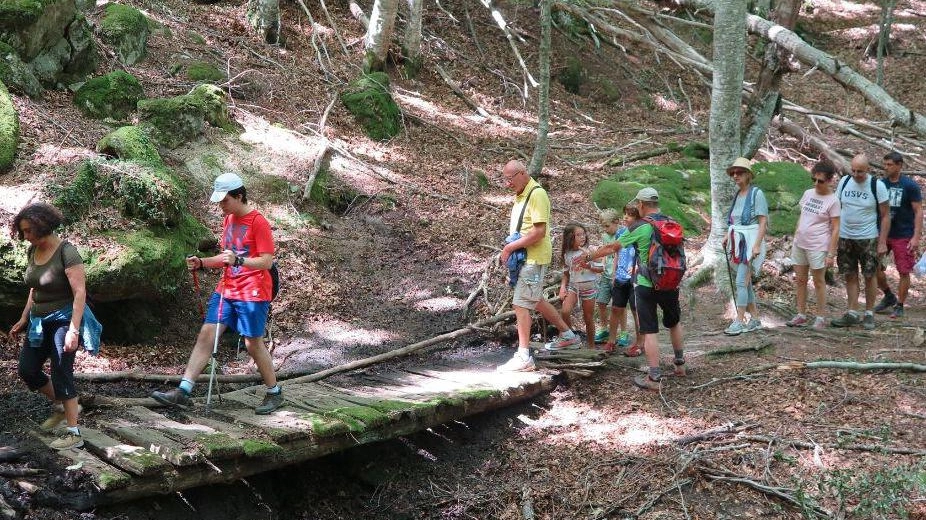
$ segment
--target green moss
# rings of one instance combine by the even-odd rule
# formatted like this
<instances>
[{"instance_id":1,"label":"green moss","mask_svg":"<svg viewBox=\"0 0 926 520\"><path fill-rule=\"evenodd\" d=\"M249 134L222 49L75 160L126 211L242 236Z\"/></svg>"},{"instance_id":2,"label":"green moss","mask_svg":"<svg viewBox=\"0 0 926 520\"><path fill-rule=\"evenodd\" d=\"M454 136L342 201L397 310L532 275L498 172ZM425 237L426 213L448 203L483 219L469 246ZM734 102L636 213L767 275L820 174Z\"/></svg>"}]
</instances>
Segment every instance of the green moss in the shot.
<instances>
[{"instance_id":1,"label":"green moss","mask_svg":"<svg viewBox=\"0 0 926 520\"><path fill-rule=\"evenodd\" d=\"M557 79L567 92L579 95L581 86L587 79L587 72L581 60L571 55L567 60L567 64L558 75Z\"/></svg>"},{"instance_id":2,"label":"green moss","mask_svg":"<svg viewBox=\"0 0 926 520\"><path fill-rule=\"evenodd\" d=\"M12 30L15 31L31 25L38 20L42 13L47 2L42 0L4 0L0 2L0 31Z\"/></svg>"},{"instance_id":3,"label":"green moss","mask_svg":"<svg viewBox=\"0 0 926 520\"><path fill-rule=\"evenodd\" d=\"M205 455L219 457L231 455L239 453L242 448L242 443L227 434L219 432L204 434L196 437L196 441L202 445Z\"/></svg>"},{"instance_id":4,"label":"green moss","mask_svg":"<svg viewBox=\"0 0 926 520\"><path fill-rule=\"evenodd\" d=\"M136 126L125 126L117 129L101 139L96 148L98 152L124 160L132 160L153 165L164 165L156 148L146 133Z\"/></svg>"},{"instance_id":5,"label":"green moss","mask_svg":"<svg viewBox=\"0 0 926 520\"><path fill-rule=\"evenodd\" d=\"M345 107L352 113L370 138L378 140L386 140L398 135L401 129L400 111L389 91L389 77L383 72L374 72L363 76L353 82L341 93L340 98Z\"/></svg>"},{"instance_id":6,"label":"green moss","mask_svg":"<svg viewBox=\"0 0 926 520\"><path fill-rule=\"evenodd\" d=\"M190 63L187 67L186 72L187 78L193 81L200 82L208 82L212 83L224 81L225 79L225 74L221 71L212 63L200 61Z\"/></svg>"},{"instance_id":7,"label":"green moss","mask_svg":"<svg viewBox=\"0 0 926 520\"><path fill-rule=\"evenodd\" d=\"M487 389L483 390L475 390L465 391L460 394L462 398L468 401L471 400L486 400L496 398L501 396L501 391L492 389Z\"/></svg>"},{"instance_id":8,"label":"green moss","mask_svg":"<svg viewBox=\"0 0 926 520\"><path fill-rule=\"evenodd\" d=\"M206 110L202 102L190 96L184 95L170 98L162 98L139 101L138 106L140 126L146 131L158 142L169 148L175 148L181 144L194 138L202 132Z\"/></svg>"},{"instance_id":9,"label":"green moss","mask_svg":"<svg viewBox=\"0 0 926 520\"><path fill-rule=\"evenodd\" d=\"M10 168L13 164L19 142L19 131L20 131L18 114L7 89L1 82L0 85L0 172L4 171Z\"/></svg>"},{"instance_id":10,"label":"green moss","mask_svg":"<svg viewBox=\"0 0 926 520\"><path fill-rule=\"evenodd\" d=\"M199 34L193 31L188 30L186 34L190 41L195 44L200 45L204 45L208 42Z\"/></svg>"},{"instance_id":11,"label":"green moss","mask_svg":"<svg viewBox=\"0 0 926 520\"><path fill-rule=\"evenodd\" d=\"M271 441L260 439L246 439L242 441L245 455L249 457L253 457L268 458L277 456L283 453L283 448L279 445Z\"/></svg>"},{"instance_id":12,"label":"green moss","mask_svg":"<svg viewBox=\"0 0 926 520\"><path fill-rule=\"evenodd\" d=\"M312 413L305 414L302 418L308 421L312 426L313 435L320 438L329 437L340 434L346 433L350 431L358 431L344 421L337 418L329 417Z\"/></svg>"},{"instance_id":13,"label":"green moss","mask_svg":"<svg viewBox=\"0 0 926 520\"><path fill-rule=\"evenodd\" d=\"M99 119L108 118L123 119L135 110L138 103L144 96L141 85L135 77L121 70L117 70L110 73L88 80L75 93L74 102L86 115Z\"/></svg>"},{"instance_id":14,"label":"green moss","mask_svg":"<svg viewBox=\"0 0 926 520\"><path fill-rule=\"evenodd\" d=\"M390 416L386 413L380 411L373 407L357 406L345 407L336 409L331 412L333 416L338 418L349 424L359 421L359 426L361 430L380 427L390 422Z\"/></svg>"},{"instance_id":15,"label":"green moss","mask_svg":"<svg viewBox=\"0 0 926 520\"><path fill-rule=\"evenodd\" d=\"M660 195L660 205L662 212L677 219L689 235L696 235L706 230L708 225L705 219L710 213L710 175L707 162L696 159L686 159L669 165L643 165L619 171L599 183L593 191L591 200L600 207L611 207L619 210L632 199L640 188L647 186L656 188ZM770 215L769 234L776 235L792 233L800 210L797 204L804 191L809 188L807 171L799 165L788 162L759 162L752 167L756 173L755 184L764 190L769 203Z\"/></svg>"},{"instance_id":16,"label":"green moss","mask_svg":"<svg viewBox=\"0 0 926 520\"><path fill-rule=\"evenodd\" d=\"M139 11L132 7L116 3L111 3L106 6L100 26L103 40L113 45L117 55L122 63L130 65L142 60L146 52L147 37L150 31L149 23L146 17Z\"/></svg>"},{"instance_id":17,"label":"green moss","mask_svg":"<svg viewBox=\"0 0 926 520\"><path fill-rule=\"evenodd\" d=\"M209 84L201 84L194 88L187 96L201 106L204 114L205 121L209 122L212 126L222 128L228 131L234 130L234 125L228 113L225 91L215 85Z\"/></svg>"},{"instance_id":18,"label":"green moss","mask_svg":"<svg viewBox=\"0 0 926 520\"><path fill-rule=\"evenodd\" d=\"M104 472L97 477L97 483L101 490L113 489L115 488L122 487L130 482L131 478L126 474L115 474Z\"/></svg>"},{"instance_id":19,"label":"green moss","mask_svg":"<svg viewBox=\"0 0 926 520\"><path fill-rule=\"evenodd\" d=\"M81 219L91 207L91 203L98 194L97 189L97 184L99 180L98 163L91 161L85 161L79 164L71 183L56 190L57 194L54 203L63 213L67 222L72 223Z\"/></svg>"}]
</instances>

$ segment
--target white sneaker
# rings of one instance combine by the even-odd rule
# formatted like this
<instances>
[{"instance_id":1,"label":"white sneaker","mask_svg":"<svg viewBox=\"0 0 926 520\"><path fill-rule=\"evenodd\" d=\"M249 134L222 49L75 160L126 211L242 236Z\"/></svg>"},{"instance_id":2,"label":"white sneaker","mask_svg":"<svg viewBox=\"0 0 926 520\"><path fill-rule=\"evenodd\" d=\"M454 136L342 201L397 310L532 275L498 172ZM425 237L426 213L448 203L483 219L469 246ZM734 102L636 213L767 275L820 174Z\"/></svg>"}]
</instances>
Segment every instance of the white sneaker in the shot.
<instances>
[{"instance_id":1,"label":"white sneaker","mask_svg":"<svg viewBox=\"0 0 926 520\"><path fill-rule=\"evenodd\" d=\"M526 359L516 353L509 361L497 367L495 371L502 372L528 372L536 370L536 366L533 357L529 355Z\"/></svg>"},{"instance_id":2,"label":"white sneaker","mask_svg":"<svg viewBox=\"0 0 926 520\"><path fill-rule=\"evenodd\" d=\"M578 336L575 332L569 330L560 334L552 341L545 344L544 349L549 351L570 350L576 350L580 348L579 344L580 340Z\"/></svg>"},{"instance_id":3,"label":"white sneaker","mask_svg":"<svg viewBox=\"0 0 926 520\"><path fill-rule=\"evenodd\" d=\"M762 325L760 320L756 318L752 318L745 324L744 332L750 332L761 329Z\"/></svg>"}]
</instances>

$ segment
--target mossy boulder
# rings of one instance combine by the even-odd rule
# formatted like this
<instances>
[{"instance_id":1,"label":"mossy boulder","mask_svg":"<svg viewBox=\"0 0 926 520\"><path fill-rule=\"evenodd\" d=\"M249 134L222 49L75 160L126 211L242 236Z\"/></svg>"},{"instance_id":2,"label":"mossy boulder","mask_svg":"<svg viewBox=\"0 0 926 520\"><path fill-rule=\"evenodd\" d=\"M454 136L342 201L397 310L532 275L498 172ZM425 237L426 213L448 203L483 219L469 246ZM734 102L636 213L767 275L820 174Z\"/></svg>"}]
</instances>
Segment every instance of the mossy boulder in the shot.
<instances>
[{"instance_id":1,"label":"mossy boulder","mask_svg":"<svg viewBox=\"0 0 926 520\"><path fill-rule=\"evenodd\" d=\"M341 93L340 98L345 107L352 113L370 138L380 140L386 140L398 135L401 129L400 111L389 90L389 77L383 72L374 72L365 75L354 81Z\"/></svg>"},{"instance_id":2,"label":"mossy boulder","mask_svg":"<svg viewBox=\"0 0 926 520\"><path fill-rule=\"evenodd\" d=\"M195 82L213 83L217 83L225 81L226 77L224 72L220 71L217 66L209 62L201 61L196 61L189 63L186 67L185 74L188 79Z\"/></svg>"},{"instance_id":3,"label":"mossy boulder","mask_svg":"<svg viewBox=\"0 0 926 520\"><path fill-rule=\"evenodd\" d=\"M75 19L76 7L74 0L1 0L0 5L0 39L16 49L21 59L26 62L30 62L44 50L53 46L64 37L68 26Z\"/></svg>"},{"instance_id":4,"label":"mossy boulder","mask_svg":"<svg viewBox=\"0 0 926 520\"><path fill-rule=\"evenodd\" d=\"M121 70L117 70L107 74L93 78L84 83L75 93L74 102L86 115L98 119L112 118L118 120L124 119L137 107L138 103L144 96L141 85L135 77Z\"/></svg>"},{"instance_id":5,"label":"mossy boulder","mask_svg":"<svg viewBox=\"0 0 926 520\"><path fill-rule=\"evenodd\" d=\"M68 26L66 38L71 48L70 57L64 68L66 75L65 81L81 80L96 69L98 62L98 50L92 32L92 28L86 18L79 13L73 22Z\"/></svg>"},{"instance_id":6,"label":"mossy boulder","mask_svg":"<svg viewBox=\"0 0 926 520\"><path fill-rule=\"evenodd\" d=\"M141 12L132 7L115 3L109 3L106 7L100 26L102 39L108 44L112 46L115 53L120 62L125 65L132 65L142 60L146 53L147 40L150 32L149 22Z\"/></svg>"},{"instance_id":7,"label":"mossy boulder","mask_svg":"<svg viewBox=\"0 0 926 520\"><path fill-rule=\"evenodd\" d=\"M209 84L202 84L197 86L187 95L201 105L204 111L204 119L212 126L229 130L233 128L234 124L229 116L227 104L227 97L225 91L215 85Z\"/></svg>"},{"instance_id":8,"label":"mossy boulder","mask_svg":"<svg viewBox=\"0 0 926 520\"><path fill-rule=\"evenodd\" d=\"M709 166L705 161L694 159L685 159L676 163L665 165L642 165L619 171L598 183L592 194L592 200L599 208L610 207L620 210L630 201L642 187L654 187L660 193L660 207L664 213L677 219L689 235L697 235L707 230L710 211L710 181ZM776 235L792 233L800 210L797 204L802 194L809 186L807 182L808 174L800 165L788 162L758 162L753 166L756 176L755 184L764 190L769 203L770 215L769 234Z\"/></svg>"},{"instance_id":9,"label":"mossy boulder","mask_svg":"<svg viewBox=\"0 0 926 520\"><path fill-rule=\"evenodd\" d=\"M0 82L4 83L10 90L19 93L24 94L32 98L40 98L44 89L30 67L21 60L16 50L4 42L0 41Z\"/></svg>"},{"instance_id":10,"label":"mossy boulder","mask_svg":"<svg viewBox=\"0 0 926 520\"><path fill-rule=\"evenodd\" d=\"M43 50L29 64L38 80L45 86L49 88L57 88L59 85L59 80L70 57L71 47L67 40L62 38L54 45Z\"/></svg>"},{"instance_id":11,"label":"mossy boulder","mask_svg":"<svg viewBox=\"0 0 926 520\"><path fill-rule=\"evenodd\" d=\"M19 142L19 122L18 113L12 102L12 98L3 83L0 83L0 172L8 170L13 164Z\"/></svg>"},{"instance_id":12,"label":"mossy boulder","mask_svg":"<svg viewBox=\"0 0 926 520\"><path fill-rule=\"evenodd\" d=\"M168 148L174 148L193 139L201 133L206 123L229 130L235 126L228 114L225 92L217 86L209 84L200 84L188 94L171 98L164 98L139 101L138 106L140 126L158 143Z\"/></svg>"},{"instance_id":13,"label":"mossy boulder","mask_svg":"<svg viewBox=\"0 0 926 520\"><path fill-rule=\"evenodd\" d=\"M205 121L206 109L200 100L188 95L183 95L170 98L163 98L144 100L138 102L139 125L158 143L168 148L175 148L199 135L203 129Z\"/></svg>"},{"instance_id":14,"label":"mossy boulder","mask_svg":"<svg viewBox=\"0 0 926 520\"><path fill-rule=\"evenodd\" d=\"M123 160L131 160L161 166L163 162L154 144L145 132L136 126L123 126L112 132L99 141L96 148L97 152Z\"/></svg>"},{"instance_id":15,"label":"mossy boulder","mask_svg":"<svg viewBox=\"0 0 926 520\"><path fill-rule=\"evenodd\" d=\"M75 222L84 217L91 207L101 204L118 208L124 217L141 221L152 226L174 227L181 223L185 215L186 191L173 172L162 165L132 161L110 160L106 161L85 161L79 165L71 183L58 189L55 203L64 213L69 222Z\"/></svg>"}]
</instances>

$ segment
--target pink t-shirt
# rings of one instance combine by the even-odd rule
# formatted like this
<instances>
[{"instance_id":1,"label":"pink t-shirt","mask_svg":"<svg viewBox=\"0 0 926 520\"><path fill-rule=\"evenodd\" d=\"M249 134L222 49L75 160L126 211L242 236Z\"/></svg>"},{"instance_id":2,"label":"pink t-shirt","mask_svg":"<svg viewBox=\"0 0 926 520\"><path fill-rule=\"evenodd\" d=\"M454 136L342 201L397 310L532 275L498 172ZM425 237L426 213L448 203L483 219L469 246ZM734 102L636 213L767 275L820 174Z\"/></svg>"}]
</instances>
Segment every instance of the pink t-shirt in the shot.
<instances>
[{"instance_id":1,"label":"pink t-shirt","mask_svg":"<svg viewBox=\"0 0 926 520\"><path fill-rule=\"evenodd\" d=\"M839 231L833 228L830 219L840 216L840 206L837 196L833 193L823 196L817 194L815 189L811 188L805 191L799 203L801 213L798 226L794 240L794 244L809 251L827 251L832 234Z\"/></svg>"}]
</instances>

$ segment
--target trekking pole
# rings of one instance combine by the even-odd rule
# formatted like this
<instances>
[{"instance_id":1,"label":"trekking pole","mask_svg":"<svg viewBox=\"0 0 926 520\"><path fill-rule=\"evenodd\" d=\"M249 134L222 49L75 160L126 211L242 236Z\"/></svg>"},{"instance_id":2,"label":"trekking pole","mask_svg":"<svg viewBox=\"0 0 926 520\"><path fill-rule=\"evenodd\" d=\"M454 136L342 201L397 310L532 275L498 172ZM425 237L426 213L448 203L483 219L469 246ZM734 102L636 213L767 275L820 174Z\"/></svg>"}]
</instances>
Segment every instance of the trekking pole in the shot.
<instances>
[{"instance_id":1,"label":"trekking pole","mask_svg":"<svg viewBox=\"0 0 926 520\"><path fill-rule=\"evenodd\" d=\"M222 276L219 287L222 289L219 291L220 297L217 312L217 319L214 339L214 343L211 356L211 365L209 383L207 393L206 407L208 411L211 404L212 390L215 379L217 360L217 354L220 335L220 330L221 318L224 300L225 280L227 266L223 266Z\"/></svg>"},{"instance_id":2,"label":"trekking pole","mask_svg":"<svg viewBox=\"0 0 926 520\"><path fill-rule=\"evenodd\" d=\"M725 257L729 283L731 288L731 296L734 304L734 308L736 308L736 292L732 270L731 261L731 253L724 248L724 257Z\"/></svg>"}]
</instances>

